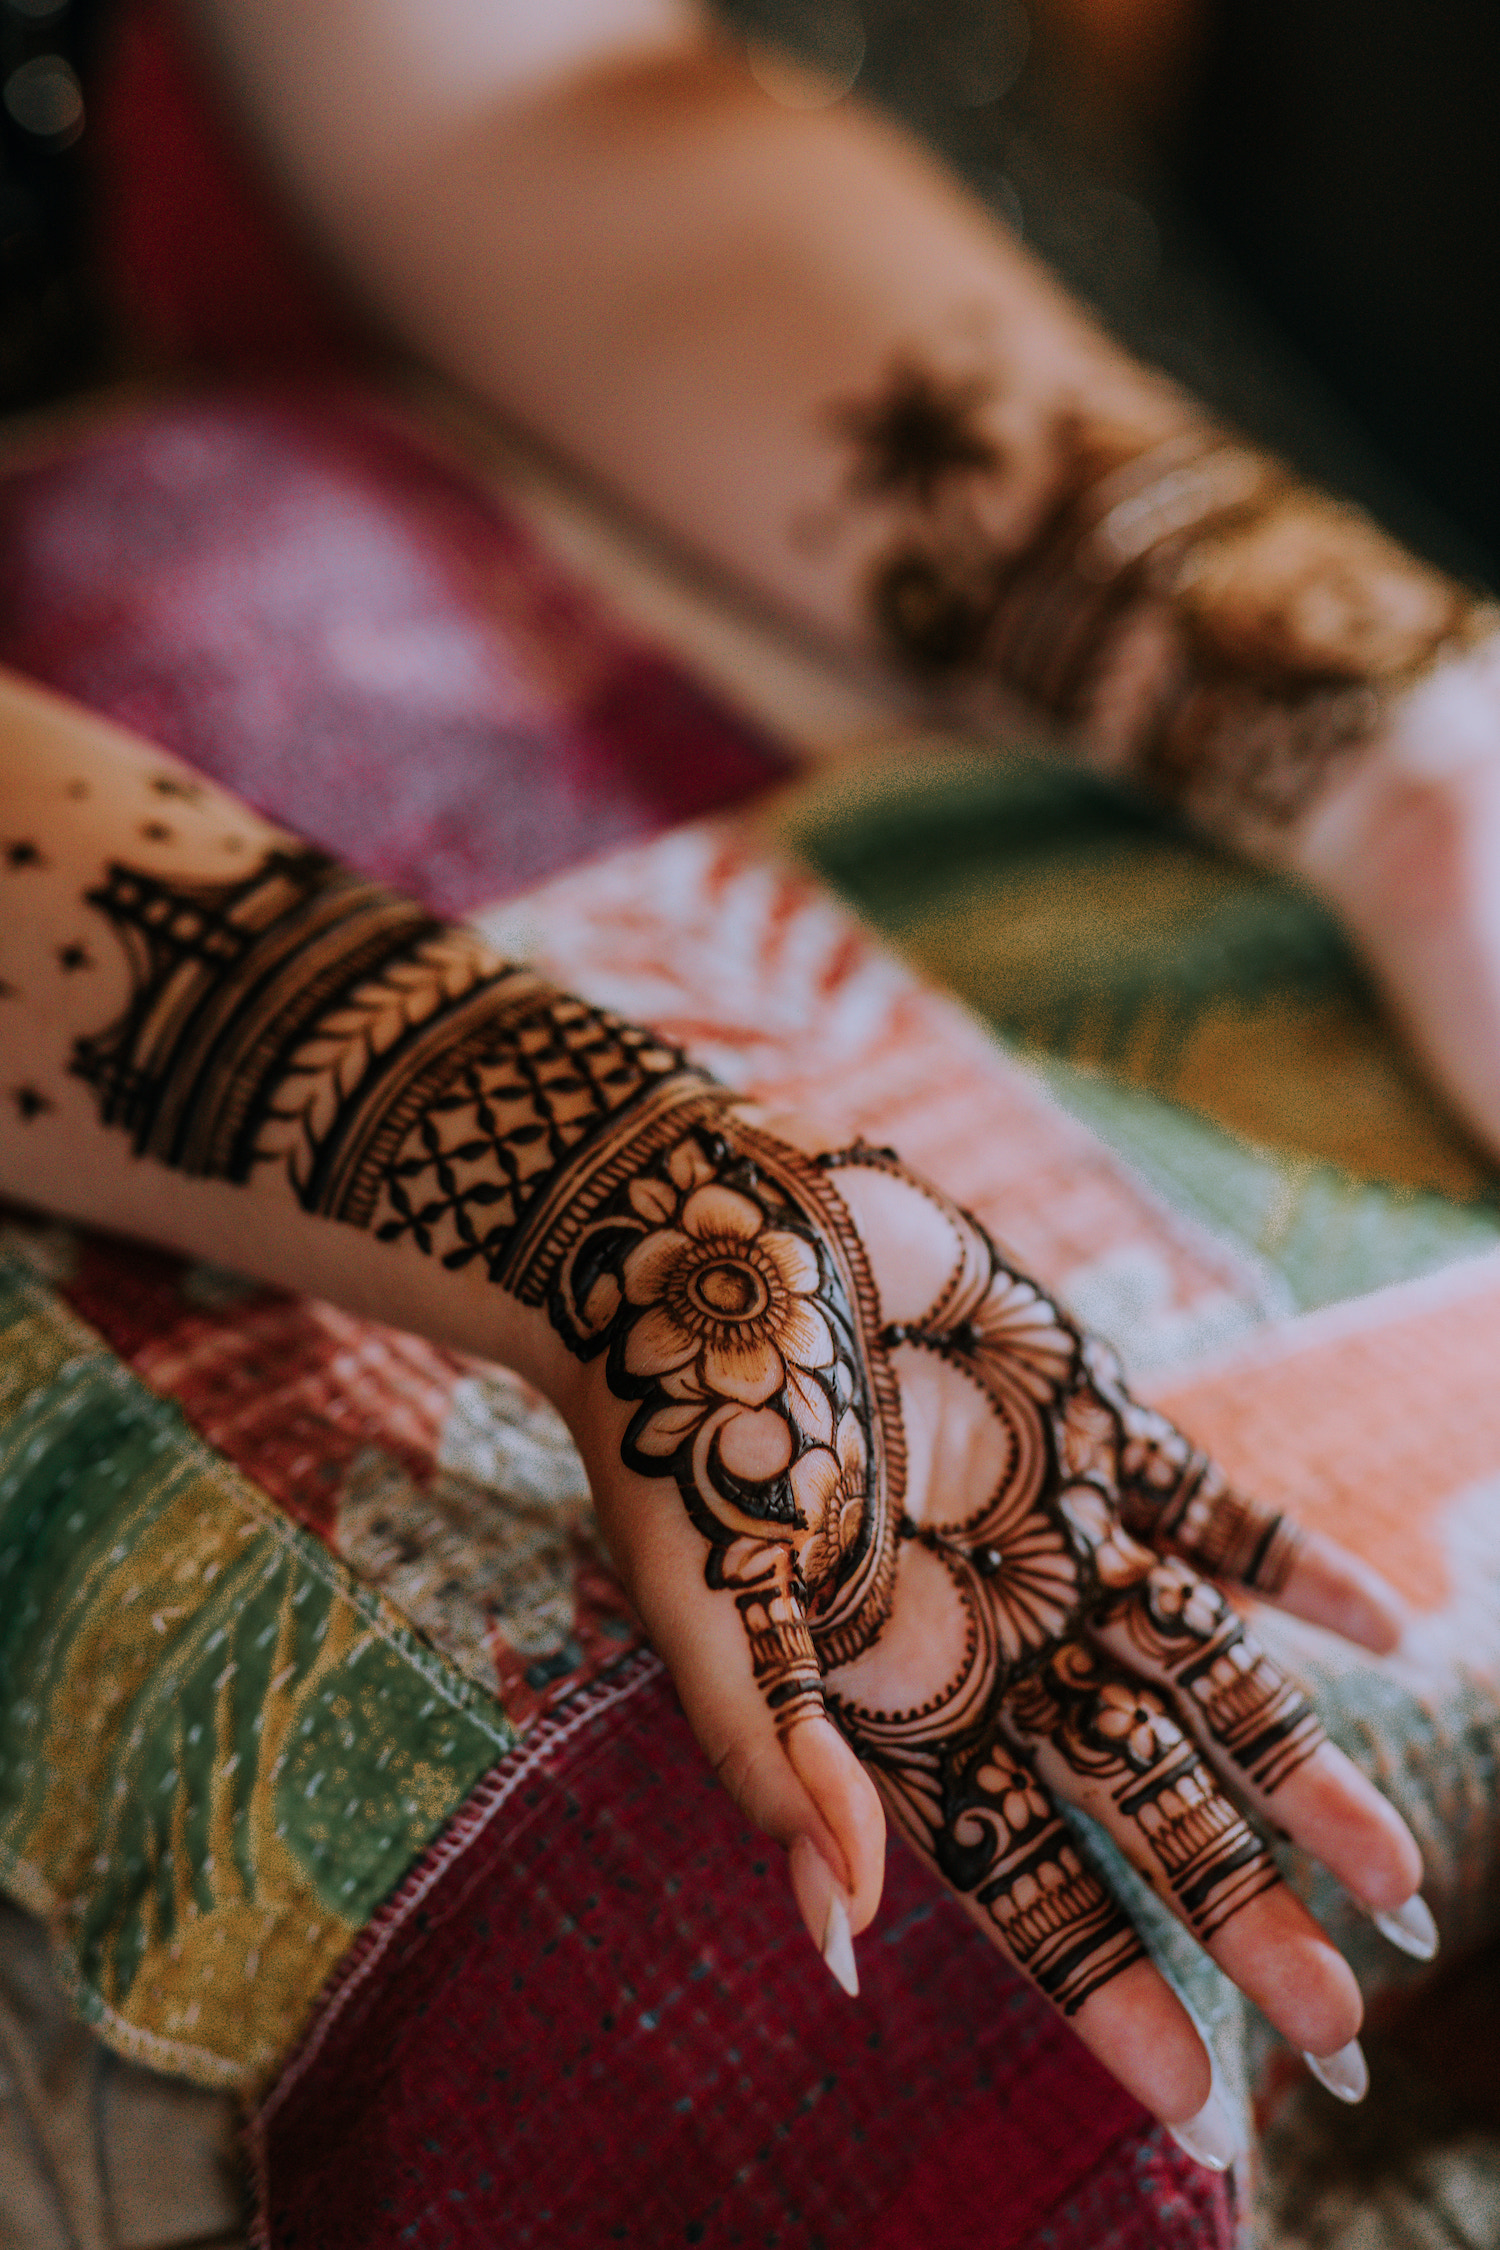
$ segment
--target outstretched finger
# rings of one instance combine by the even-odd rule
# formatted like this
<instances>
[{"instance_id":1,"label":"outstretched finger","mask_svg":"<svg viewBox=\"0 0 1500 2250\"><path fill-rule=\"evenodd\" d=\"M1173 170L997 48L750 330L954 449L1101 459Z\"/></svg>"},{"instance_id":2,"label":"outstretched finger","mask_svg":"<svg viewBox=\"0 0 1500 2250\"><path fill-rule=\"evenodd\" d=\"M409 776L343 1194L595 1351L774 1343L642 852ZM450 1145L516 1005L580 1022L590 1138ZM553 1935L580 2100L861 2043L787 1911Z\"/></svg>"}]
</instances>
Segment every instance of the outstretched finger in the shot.
<instances>
[{"instance_id":1,"label":"outstretched finger","mask_svg":"<svg viewBox=\"0 0 1500 2250\"><path fill-rule=\"evenodd\" d=\"M1235 1490L1209 1465L1163 1520L1155 1544L1183 1556L1205 1575L1243 1586L1273 1604L1382 1655L1399 1646L1408 1620L1407 1608L1393 1587L1366 1561L1338 1543L1299 1524L1294 1517Z\"/></svg>"},{"instance_id":2,"label":"outstretched finger","mask_svg":"<svg viewBox=\"0 0 1500 2250\"><path fill-rule=\"evenodd\" d=\"M1099 1642L1135 1672L1170 1690L1197 1740L1260 1817L1321 1860L1376 1917L1406 1916L1394 1941L1409 1951L1424 1951L1425 1915L1416 1896L1423 1869L1417 1844L1397 1812L1350 1759L1330 1743L1303 1692L1254 1636L1217 1588L1174 1559L1159 1562L1139 1584L1123 1592L1093 1627Z\"/></svg>"},{"instance_id":3,"label":"outstretched finger","mask_svg":"<svg viewBox=\"0 0 1500 2250\"><path fill-rule=\"evenodd\" d=\"M849 1715L894 1823L1004 1956L1064 2015L1100 2062L1201 2160L1219 2169L1237 2153L1233 2122L1213 2098L1211 2061L1187 2012L1150 1960L1127 1913L1094 1869L1028 1759L997 1730L955 1758L937 1734L928 1742L912 1729L887 1729L864 1712Z\"/></svg>"},{"instance_id":4,"label":"outstretched finger","mask_svg":"<svg viewBox=\"0 0 1500 2250\"><path fill-rule=\"evenodd\" d=\"M1010 1697L1009 1720L1048 1786L1098 1819L1126 1857L1217 1962L1296 2048L1317 2058L1337 2055L1355 2038L1363 2013L1358 1988L1348 1966L1282 1879L1263 1840L1220 1788L1168 1691L1143 1682L1088 1642L1065 1643Z\"/></svg>"}]
</instances>

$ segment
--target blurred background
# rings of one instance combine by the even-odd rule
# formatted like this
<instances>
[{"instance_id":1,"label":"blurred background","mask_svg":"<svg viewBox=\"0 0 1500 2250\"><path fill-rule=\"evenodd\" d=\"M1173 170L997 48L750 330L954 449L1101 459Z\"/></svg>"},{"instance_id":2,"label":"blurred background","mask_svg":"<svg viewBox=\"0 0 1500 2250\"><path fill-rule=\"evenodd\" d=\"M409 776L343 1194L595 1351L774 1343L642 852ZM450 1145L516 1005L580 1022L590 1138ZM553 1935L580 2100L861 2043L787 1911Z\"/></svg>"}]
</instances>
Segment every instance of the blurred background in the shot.
<instances>
[{"instance_id":1,"label":"blurred background","mask_svg":"<svg viewBox=\"0 0 1500 2250\"><path fill-rule=\"evenodd\" d=\"M715 0L727 26L754 43L786 99L809 98L768 48L815 62L828 94L855 91L900 115L955 163L972 187L1136 349L1317 476L1356 495L1411 542L1463 574L1494 583L1500 563L1500 464L1489 421L1500 306L1496 261L1500 142L1493 123L1500 75L1500 13L1486 0L1447 0L1417 9L1396 0L1018 0ZM89 98L101 35L123 14L98 0L0 0L0 405L23 405L99 375L118 346L96 264L100 214L91 207Z\"/></svg>"}]
</instances>

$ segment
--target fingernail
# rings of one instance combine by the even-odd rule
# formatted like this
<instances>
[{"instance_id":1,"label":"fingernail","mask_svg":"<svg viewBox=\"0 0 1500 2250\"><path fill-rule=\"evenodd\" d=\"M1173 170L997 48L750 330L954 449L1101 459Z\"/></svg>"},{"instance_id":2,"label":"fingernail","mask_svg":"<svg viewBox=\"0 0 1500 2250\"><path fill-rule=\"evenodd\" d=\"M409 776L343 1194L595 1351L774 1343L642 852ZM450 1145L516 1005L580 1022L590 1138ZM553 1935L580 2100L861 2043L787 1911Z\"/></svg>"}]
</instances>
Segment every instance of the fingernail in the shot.
<instances>
[{"instance_id":1,"label":"fingernail","mask_svg":"<svg viewBox=\"0 0 1500 2250\"><path fill-rule=\"evenodd\" d=\"M805 1836L798 1836L789 1849L789 1870L794 1897L805 1925L831 1974L849 1997L858 1997L859 1987L846 1895L817 1847Z\"/></svg>"},{"instance_id":2,"label":"fingernail","mask_svg":"<svg viewBox=\"0 0 1500 2250\"><path fill-rule=\"evenodd\" d=\"M1372 1918L1377 1929L1398 1949L1415 1958L1426 1961L1433 1959L1439 1949L1439 1935L1432 1915L1420 1894L1414 1894L1400 1908L1387 1912L1375 1913Z\"/></svg>"},{"instance_id":3,"label":"fingernail","mask_svg":"<svg viewBox=\"0 0 1500 2250\"><path fill-rule=\"evenodd\" d=\"M1200 2111L1186 2121L1165 2126L1168 2133L1196 2162L1215 2172L1226 2171L1241 2153L1241 2140L1233 2119L1220 2094L1216 2090Z\"/></svg>"},{"instance_id":4,"label":"fingernail","mask_svg":"<svg viewBox=\"0 0 1500 2250\"><path fill-rule=\"evenodd\" d=\"M1369 2080L1368 2067L1359 2041L1355 2038L1333 2054L1319 2058L1304 2050L1303 2059L1312 2075L1331 2093L1345 2103L1354 2104L1363 2100L1368 2090Z\"/></svg>"}]
</instances>

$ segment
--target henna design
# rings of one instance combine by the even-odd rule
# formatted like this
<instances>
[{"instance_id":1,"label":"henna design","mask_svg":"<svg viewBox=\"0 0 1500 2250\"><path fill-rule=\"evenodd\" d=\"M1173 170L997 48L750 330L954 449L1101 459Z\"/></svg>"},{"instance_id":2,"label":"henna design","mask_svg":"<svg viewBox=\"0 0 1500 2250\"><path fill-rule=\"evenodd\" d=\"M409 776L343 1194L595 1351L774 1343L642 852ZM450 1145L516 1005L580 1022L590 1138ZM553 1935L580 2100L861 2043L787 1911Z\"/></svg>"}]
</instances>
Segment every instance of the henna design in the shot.
<instances>
[{"instance_id":1,"label":"henna design","mask_svg":"<svg viewBox=\"0 0 1500 2250\"><path fill-rule=\"evenodd\" d=\"M104 1033L77 1042L72 1068L94 1088L104 1123L129 1130L136 1150L193 1175L244 1182L263 1166L281 1166L303 1207L399 1239L407 1235L453 1268L482 1257L492 1278L509 1286L526 1256L526 1227L553 1187L554 1176L611 1118L655 1112L710 1084L674 1050L602 1012L557 994L532 972L500 961L474 936L307 850L274 850L242 881L186 885L117 864L87 899L111 921L129 956L134 988L124 1016Z\"/></svg>"},{"instance_id":2,"label":"henna design","mask_svg":"<svg viewBox=\"0 0 1500 2250\"><path fill-rule=\"evenodd\" d=\"M853 498L908 500L926 510L952 479L997 470L1002 458L998 445L982 430L978 417L993 395L993 385L983 377L946 381L904 356L893 364L884 390L871 399L842 402L828 411L829 428L846 440L855 458L846 485Z\"/></svg>"},{"instance_id":3,"label":"henna design","mask_svg":"<svg viewBox=\"0 0 1500 2250\"><path fill-rule=\"evenodd\" d=\"M996 1725L956 1724L945 1705L926 1715L857 1713L835 1699L830 1706L839 1725L875 1777L891 1815L918 1852L982 1914L1018 1965L1065 2015L1073 2016L1092 1994L1146 1954L1131 1923L1082 1850L1033 1770Z\"/></svg>"},{"instance_id":4,"label":"henna design","mask_svg":"<svg viewBox=\"0 0 1500 2250\"><path fill-rule=\"evenodd\" d=\"M1012 1700L1011 1720L1023 1737L1045 1741L1067 1773L1104 1791L1132 1858L1156 1868L1200 1941L1210 1941L1234 1915L1281 1880L1266 1845L1217 1787L1163 1695L1123 1673L1095 1648L1078 1640L1059 1647L1041 1673L1023 1683Z\"/></svg>"},{"instance_id":5,"label":"henna design","mask_svg":"<svg viewBox=\"0 0 1500 2250\"><path fill-rule=\"evenodd\" d=\"M1216 1464L1160 1413L1136 1400L1127 1390L1118 1356L1101 1339L1090 1337L1084 1347L1091 1381L1114 1437L1107 1473L1115 1477L1124 1524L1145 1544L1180 1552L1207 1576L1238 1584L1273 1599L1283 1592L1307 1544L1307 1534L1293 1518L1233 1489ZM1086 1408L1074 1410L1081 1438Z\"/></svg>"},{"instance_id":6,"label":"henna design","mask_svg":"<svg viewBox=\"0 0 1500 2250\"><path fill-rule=\"evenodd\" d=\"M1373 738L1390 701L1436 665L1500 628L1500 612L1406 553L1355 509L1318 494L1269 457L1200 421L1157 443L1067 407L1052 419L1049 494L1022 537L998 544L981 505L1003 459L973 419L994 391L983 377L940 379L903 355L870 398L841 402L826 419L853 452L849 496L896 511L896 531L869 571L868 600L879 634L903 663L932 675L995 675L1082 731L1108 765L1132 772L1208 826L1254 839L1277 833L1304 813L1337 764ZM908 426L930 433L903 473L900 434Z\"/></svg>"},{"instance_id":7,"label":"henna design","mask_svg":"<svg viewBox=\"0 0 1500 2250\"><path fill-rule=\"evenodd\" d=\"M822 1667L856 1657L874 1638L889 1611L904 1464L894 1380L874 1335L876 1301L859 1238L817 1167L776 1141L728 1120L698 1126L596 1202L559 1264L548 1298L554 1325L580 1356L605 1351L610 1390L637 1405L621 1449L627 1465L644 1476L674 1477L691 1518L710 1543L707 1583L734 1589L759 1681L783 1731L823 1705Z\"/></svg>"},{"instance_id":8,"label":"henna design","mask_svg":"<svg viewBox=\"0 0 1500 2250\"><path fill-rule=\"evenodd\" d=\"M28 1084L10 1088L10 1096L22 1123L29 1124L54 1110L55 1104L37 1088Z\"/></svg>"},{"instance_id":9,"label":"henna design","mask_svg":"<svg viewBox=\"0 0 1500 2250\"><path fill-rule=\"evenodd\" d=\"M1213 1785L1172 1710L1180 1695L1223 1755L1268 1797L1316 1746L1316 1720L1215 1595L1153 1551L1171 1543L1238 1562L1261 1582L1294 1551L1279 1528L1248 1538L1246 1509L1172 1427L1128 1399L1115 1362L1003 1257L982 1226L882 1150L861 1146L812 1159L734 1114L730 1095L667 1044L493 956L480 940L305 849L276 849L235 882L180 882L118 864L87 897L115 930L131 970L130 998L116 1023L76 1044L72 1067L137 1151L185 1172L233 1182L278 1175L303 1207L487 1278L537 1310L629 1409L620 1456L636 1475L670 1481L707 1545L706 1584L733 1594L760 1689L783 1732L826 1707L875 1774L899 1824L1065 2012L1142 1956L1140 1942L1013 1739L1031 1734L1067 1785L1096 1784L1205 1936L1276 1878L1262 1845ZM955 1246L942 1284L921 1320L886 1324L844 1178L879 1171L930 1202ZM897 1352L938 1361L989 1433L989 1489L908 1496ZM952 1593L959 1624L923 1646L920 1694L881 1692L900 1584L918 1563ZM1139 1685L1091 1643L1123 1633L1160 1685Z\"/></svg>"},{"instance_id":10,"label":"henna design","mask_svg":"<svg viewBox=\"0 0 1500 2250\"><path fill-rule=\"evenodd\" d=\"M76 941L60 945L55 951L59 965L64 972L73 973L89 969L93 966L92 957L84 945Z\"/></svg>"},{"instance_id":11,"label":"henna design","mask_svg":"<svg viewBox=\"0 0 1500 2250\"><path fill-rule=\"evenodd\" d=\"M0 849L0 854L8 871L17 871L43 867L46 863L38 846L32 841L23 839L6 842Z\"/></svg>"},{"instance_id":12,"label":"henna design","mask_svg":"<svg viewBox=\"0 0 1500 2250\"><path fill-rule=\"evenodd\" d=\"M709 1544L708 1584L734 1589L760 1683L782 1727L822 1706L820 1662L853 1655L871 1639L887 1609L902 1484L899 1406L877 1341L874 1293L857 1236L816 1166L746 1128L723 1131L727 1095L672 1047L492 956L479 940L307 850L275 850L242 882L182 884L117 864L88 900L110 920L131 961L133 993L119 1022L76 1045L72 1069L94 1089L104 1123L128 1130L136 1150L193 1175L243 1182L278 1167L304 1208L412 1245L454 1271L479 1261L492 1281L548 1314L579 1357L603 1353L610 1389L635 1407L622 1455L639 1474L672 1477Z\"/></svg>"},{"instance_id":13,"label":"henna design","mask_svg":"<svg viewBox=\"0 0 1500 2250\"><path fill-rule=\"evenodd\" d=\"M1321 1723L1301 1690L1255 1642L1220 1590L1175 1560L1156 1563L1145 1580L1100 1620L1101 1628L1120 1626L1135 1655L1177 1692L1210 1736L1263 1796L1270 1796L1292 1772L1309 1760L1326 1738Z\"/></svg>"}]
</instances>

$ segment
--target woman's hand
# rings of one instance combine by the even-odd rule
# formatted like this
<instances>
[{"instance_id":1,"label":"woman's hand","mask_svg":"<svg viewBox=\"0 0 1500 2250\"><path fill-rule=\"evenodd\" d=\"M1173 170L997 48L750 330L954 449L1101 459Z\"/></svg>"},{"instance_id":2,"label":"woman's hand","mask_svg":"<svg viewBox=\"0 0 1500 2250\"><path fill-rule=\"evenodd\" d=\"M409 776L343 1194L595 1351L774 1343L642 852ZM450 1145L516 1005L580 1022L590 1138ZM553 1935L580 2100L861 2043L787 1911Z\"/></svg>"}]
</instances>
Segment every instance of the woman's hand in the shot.
<instances>
[{"instance_id":1,"label":"woman's hand","mask_svg":"<svg viewBox=\"0 0 1500 2250\"><path fill-rule=\"evenodd\" d=\"M746 1812L788 1847L798 1903L832 1966L852 1983L850 1942L878 1904L886 1807L1003 1949L1066 2011L1104 2062L1207 2157L1230 2153L1199 2038L1055 1809L1065 1799L1094 1811L1161 1894L1294 2043L1351 2075L1360 2001L1349 1971L1284 1885L1239 1802L1301 1841L1420 1950L1419 1859L1411 1837L1192 1563L1241 1581L1378 1649L1397 1638L1400 1606L1367 1570L1225 1488L1202 1455L1123 1392L1114 1363L1006 1263L977 1223L879 1149L837 1149L806 1125L754 1115L670 1045L498 958L477 938L309 850L160 755L21 683L0 680L0 924L6 980L0 1019L0 1190L79 1220L127 1229L514 1364L559 1404L581 1443L612 1550L713 1764Z\"/></svg>"},{"instance_id":2,"label":"woman's hand","mask_svg":"<svg viewBox=\"0 0 1500 2250\"><path fill-rule=\"evenodd\" d=\"M570 1403L613 1549L713 1765L747 1813L790 1848L798 1903L837 1976L854 1988L849 1934L868 1923L879 1895L883 1806L998 1946L1065 2012L1108 2067L1209 2161L1233 2154L1229 2121L1209 2112L1210 2066L1195 2030L1058 1810L1063 1801L1090 1811L1214 1958L1348 2097L1363 2089L1354 1977L1281 1878L1252 1819L1313 1851L1375 1915L1407 1909L1395 1941L1423 1944L1419 1854L1400 1818L1324 1734L1311 1708L1196 1564L1381 1650L1399 1637L1400 1604L1366 1567L1229 1489L1201 1453L1124 1391L1116 1362L1008 1264L979 1224L879 1148L834 1149L806 1126L726 1108L684 1117L596 1198L546 1282L551 1320L589 1374Z\"/></svg>"}]
</instances>

